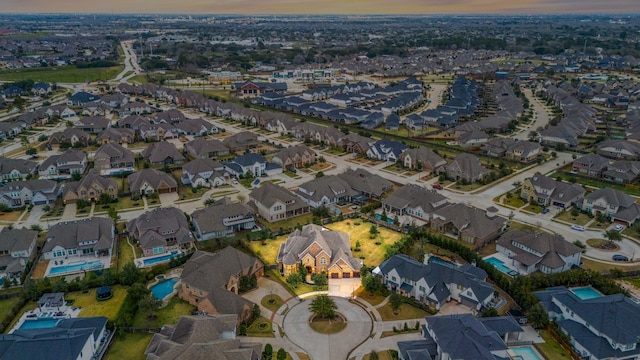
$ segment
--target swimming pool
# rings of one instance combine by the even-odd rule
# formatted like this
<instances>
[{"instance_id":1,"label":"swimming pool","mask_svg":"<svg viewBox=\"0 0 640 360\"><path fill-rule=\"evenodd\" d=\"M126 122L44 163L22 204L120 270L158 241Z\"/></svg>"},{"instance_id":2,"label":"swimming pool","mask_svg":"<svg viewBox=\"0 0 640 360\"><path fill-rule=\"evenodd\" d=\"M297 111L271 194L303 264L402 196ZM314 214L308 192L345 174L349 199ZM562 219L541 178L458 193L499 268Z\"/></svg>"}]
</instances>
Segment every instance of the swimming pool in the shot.
<instances>
[{"instance_id":1,"label":"swimming pool","mask_svg":"<svg viewBox=\"0 0 640 360\"><path fill-rule=\"evenodd\" d=\"M395 221L391 218L387 217L386 221L389 223L393 223ZM382 218L381 214L375 214L375 217L379 220L383 219Z\"/></svg>"},{"instance_id":2,"label":"swimming pool","mask_svg":"<svg viewBox=\"0 0 640 360\"><path fill-rule=\"evenodd\" d=\"M81 262L67 265L52 267L49 272L49 275L53 275L76 272L94 270L102 269L104 265L98 261L91 261L87 262Z\"/></svg>"},{"instance_id":3,"label":"swimming pool","mask_svg":"<svg viewBox=\"0 0 640 360\"><path fill-rule=\"evenodd\" d=\"M492 265L500 271L510 276L514 276L518 274L516 271L511 269L505 265L503 261L494 257L489 257L484 259L484 260Z\"/></svg>"},{"instance_id":4,"label":"swimming pool","mask_svg":"<svg viewBox=\"0 0 640 360\"><path fill-rule=\"evenodd\" d=\"M518 360L542 360L538 355L536 351L530 346L523 346L525 347L512 348L511 350L515 353L516 357L513 359Z\"/></svg>"},{"instance_id":5,"label":"swimming pool","mask_svg":"<svg viewBox=\"0 0 640 360\"><path fill-rule=\"evenodd\" d=\"M40 318L32 320L27 319L21 324L20 329L36 329L51 328L55 327L57 323L60 319L48 318Z\"/></svg>"},{"instance_id":6,"label":"swimming pool","mask_svg":"<svg viewBox=\"0 0 640 360\"><path fill-rule=\"evenodd\" d=\"M446 265L451 266L455 266L456 264L452 262L448 261L436 256L430 256L428 260L429 260L429 263L434 262L432 263L437 263Z\"/></svg>"},{"instance_id":7,"label":"swimming pool","mask_svg":"<svg viewBox=\"0 0 640 360\"><path fill-rule=\"evenodd\" d=\"M577 297L583 300L587 300L602 297L603 295L592 287L590 286L584 286L586 287L573 288L569 290L574 293Z\"/></svg>"},{"instance_id":8,"label":"swimming pool","mask_svg":"<svg viewBox=\"0 0 640 360\"><path fill-rule=\"evenodd\" d=\"M175 285L179 280L178 278L169 278L150 287L153 297L159 300L162 300L172 293Z\"/></svg>"},{"instance_id":9,"label":"swimming pool","mask_svg":"<svg viewBox=\"0 0 640 360\"><path fill-rule=\"evenodd\" d=\"M152 265L157 263L169 261L172 257L178 257L180 254L177 252L173 252L170 254L166 254L162 256L156 257L155 258L143 259L143 263L145 267L146 266Z\"/></svg>"}]
</instances>

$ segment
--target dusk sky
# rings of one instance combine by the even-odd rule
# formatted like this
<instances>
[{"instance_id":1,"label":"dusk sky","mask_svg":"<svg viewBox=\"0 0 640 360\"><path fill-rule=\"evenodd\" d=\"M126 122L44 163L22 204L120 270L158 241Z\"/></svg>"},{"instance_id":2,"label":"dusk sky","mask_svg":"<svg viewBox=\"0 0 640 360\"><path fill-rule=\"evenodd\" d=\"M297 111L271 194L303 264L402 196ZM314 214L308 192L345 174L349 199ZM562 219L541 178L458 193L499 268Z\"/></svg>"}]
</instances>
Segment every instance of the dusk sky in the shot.
<instances>
[{"instance_id":1,"label":"dusk sky","mask_svg":"<svg viewBox=\"0 0 640 360\"><path fill-rule=\"evenodd\" d=\"M527 14L552 13L640 13L640 5L637 0L422 0L184 0L180 1L170 0L63 0L59 1L43 0L0 0L0 13L159 13L202 14Z\"/></svg>"}]
</instances>

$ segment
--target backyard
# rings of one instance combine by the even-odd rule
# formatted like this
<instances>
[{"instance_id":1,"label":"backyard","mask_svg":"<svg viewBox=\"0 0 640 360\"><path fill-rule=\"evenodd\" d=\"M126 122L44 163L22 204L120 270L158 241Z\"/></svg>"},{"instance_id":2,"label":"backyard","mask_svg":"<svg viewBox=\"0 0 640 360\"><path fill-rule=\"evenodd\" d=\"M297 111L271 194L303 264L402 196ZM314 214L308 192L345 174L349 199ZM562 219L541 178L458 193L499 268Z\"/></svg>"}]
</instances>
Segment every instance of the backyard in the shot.
<instances>
[{"instance_id":1,"label":"backyard","mask_svg":"<svg viewBox=\"0 0 640 360\"><path fill-rule=\"evenodd\" d=\"M406 320L417 319L423 319L429 315L426 311L422 310L407 303L403 303L399 310L397 316L393 311L390 304L388 303L376 309L380 314L383 321Z\"/></svg>"},{"instance_id":2,"label":"backyard","mask_svg":"<svg viewBox=\"0 0 640 360\"><path fill-rule=\"evenodd\" d=\"M365 264L372 265L378 265L384 261L387 248L392 244L398 241L403 235L397 232L378 226L377 229L378 233L374 239L370 239L370 231L372 223L366 220L354 219L350 219L339 222L328 224L326 227L332 230L341 231L350 235L350 244L352 249L356 249L356 242L360 242L360 251L354 251L354 256L358 258L363 259Z\"/></svg>"},{"instance_id":3,"label":"backyard","mask_svg":"<svg viewBox=\"0 0 640 360\"><path fill-rule=\"evenodd\" d=\"M193 310L195 310L194 306L174 295L169 301L167 305L159 309L154 312L155 318L151 319L148 318L148 314L142 311L137 311L132 323L132 327L149 328L160 328L166 324L176 324L182 315L191 315Z\"/></svg>"},{"instance_id":4,"label":"backyard","mask_svg":"<svg viewBox=\"0 0 640 360\"><path fill-rule=\"evenodd\" d=\"M145 360L147 357L144 352L150 341L153 335L149 333L137 334L127 333L124 337L115 336L110 348L106 353L105 360L120 360L124 359L131 360Z\"/></svg>"},{"instance_id":5,"label":"backyard","mask_svg":"<svg viewBox=\"0 0 640 360\"><path fill-rule=\"evenodd\" d=\"M96 301L96 289L91 289L85 292L80 291L65 293L65 300L74 302L72 306L81 308L79 316L84 317L105 316L111 320L114 320L123 302L127 292L127 288L120 285L112 286L113 296L111 299L103 301Z\"/></svg>"}]
</instances>

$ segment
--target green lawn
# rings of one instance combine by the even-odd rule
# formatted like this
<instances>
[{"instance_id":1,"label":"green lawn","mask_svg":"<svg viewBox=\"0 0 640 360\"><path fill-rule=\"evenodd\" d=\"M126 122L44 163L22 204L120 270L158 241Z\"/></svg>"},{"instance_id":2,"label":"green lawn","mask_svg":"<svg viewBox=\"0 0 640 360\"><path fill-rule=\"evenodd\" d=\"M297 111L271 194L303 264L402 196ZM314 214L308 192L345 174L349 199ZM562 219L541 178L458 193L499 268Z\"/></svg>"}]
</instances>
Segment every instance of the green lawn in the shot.
<instances>
[{"instance_id":1,"label":"green lawn","mask_svg":"<svg viewBox=\"0 0 640 360\"><path fill-rule=\"evenodd\" d=\"M272 312L276 312L284 303L283 299L279 296L275 294L271 294L262 298L261 303L264 307L272 311Z\"/></svg>"},{"instance_id":2,"label":"green lawn","mask_svg":"<svg viewBox=\"0 0 640 360\"><path fill-rule=\"evenodd\" d=\"M365 288L361 286L355 291L355 295L361 299L367 302L373 306L375 306L381 303L386 297L382 295L378 292L371 294L370 294L364 289Z\"/></svg>"},{"instance_id":3,"label":"green lawn","mask_svg":"<svg viewBox=\"0 0 640 360\"><path fill-rule=\"evenodd\" d=\"M538 205L527 205L523 210L537 214L541 212L542 210L542 206Z\"/></svg>"},{"instance_id":4,"label":"green lawn","mask_svg":"<svg viewBox=\"0 0 640 360\"><path fill-rule=\"evenodd\" d=\"M264 337L275 337L273 330L271 321L263 317L261 317L254 321L254 322L247 330L247 336Z\"/></svg>"},{"instance_id":5,"label":"green lawn","mask_svg":"<svg viewBox=\"0 0 640 360\"><path fill-rule=\"evenodd\" d=\"M66 293L65 296L65 300L73 300L73 306L81 308L81 311L78 317L86 317L105 316L111 320L114 320L123 302L127 292L127 288L120 285L116 285L112 287L113 292L113 296L110 300L100 301L96 301L96 289L90 289L85 295L81 291Z\"/></svg>"},{"instance_id":6,"label":"green lawn","mask_svg":"<svg viewBox=\"0 0 640 360\"><path fill-rule=\"evenodd\" d=\"M169 300L168 304L155 312L156 318L152 320L147 319L148 314L138 311L135 316L132 323L132 327L153 328L160 328L164 325L169 324L176 324L182 315L191 315L195 307L187 302L174 296Z\"/></svg>"},{"instance_id":7,"label":"green lawn","mask_svg":"<svg viewBox=\"0 0 640 360\"><path fill-rule=\"evenodd\" d=\"M518 208L522 207L525 203L519 196L515 195L512 194L510 198L506 196L503 198L502 204L513 207Z\"/></svg>"},{"instance_id":8,"label":"green lawn","mask_svg":"<svg viewBox=\"0 0 640 360\"><path fill-rule=\"evenodd\" d=\"M393 358L391 356L389 351L387 349L386 351L376 352L377 355L379 360L392 360ZM369 354L365 354L362 359L365 360L370 360L370 354L368 353Z\"/></svg>"},{"instance_id":9,"label":"green lawn","mask_svg":"<svg viewBox=\"0 0 640 360\"><path fill-rule=\"evenodd\" d=\"M0 300L0 319L4 319L9 313L12 308L20 301L20 297L17 297L13 298ZM22 315L22 313L19 313L14 315L18 316L18 317ZM8 330L10 329L5 329Z\"/></svg>"},{"instance_id":10,"label":"green lawn","mask_svg":"<svg viewBox=\"0 0 640 360\"><path fill-rule=\"evenodd\" d=\"M292 228L298 225L303 225L311 223L314 216L310 213L292 218L285 220L271 223L264 221L261 219L257 219L260 223L260 225L267 227L274 231L281 229L279 228L286 229Z\"/></svg>"},{"instance_id":11,"label":"green lawn","mask_svg":"<svg viewBox=\"0 0 640 360\"><path fill-rule=\"evenodd\" d=\"M254 253L262 259L265 263L265 265L273 264L277 264L277 257L280 245L287 240L288 235L277 236L275 239L266 239L263 246L261 241L250 241L249 246Z\"/></svg>"},{"instance_id":12,"label":"green lawn","mask_svg":"<svg viewBox=\"0 0 640 360\"><path fill-rule=\"evenodd\" d=\"M80 83L88 81L91 82L102 80L109 80L115 78L119 72L123 70L125 66L117 66L105 68L92 68L80 69L74 66L59 66L57 67L33 68L14 70L0 70L0 77L5 81L17 81L27 79L31 79L35 81L65 83Z\"/></svg>"},{"instance_id":13,"label":"green lawn","mask_svg":"<svg viewBox=\"0 0 640 360\"><path fill-rule=\"evenodd\" d=\"M572 359L568 351L561 347L559 343L546 331L540 329L540 336L546 341L543 343L536 344L537 349L548 359L554 359L552 360L561 359Z\"/></svg>"},{"instance_id":14,"label":"green lawn","mask_svg":"<svg viewBox=\"0 0 640 360\"><path fill-rule=\"evenodd\" d=\"M133 251L134 251L127 240L127 236L121 236L118 243L118 265L117 267L118 271L121 271L125 264L129 263L134 261L134 255Z\"/></svg>"},{"instance_id":15,"label":"green lawn","mask_svg":"<svg viewBox=\"0 0 640 360\"><path fill-rule=\"evenodd\" d=\"M640 190L637 190L637 188L629 187L622 185L610 182L606 182L597 180L574 176L570 174L563 172L558 172L548 175L555 179L558 175L565 181L569 181L569 179L576 179L577 183L588 187L599 188L608 187L620 190L634 196L640 196Z\"/></svg>"},{"instance_id":16,"label":"green lawn","mask_svg":"<svg viewBox=\"0 0 640 360\"><path fill-rule=\"evenodd\" d=\"M318 287L310 285L303 283L294 288L289 284L286 281L280 274L277 270L271 269L265 271L265 276L272 280L279 282L287 291L294 296L300 295L315 291L326 290L327 288L326 286L322 287Z\"/></svg>"},{"instance_id":17,"label":"green lawn","mask_svg":"<svg viewBox=\"0 0 640 360\"><path fill-rule=\"evenodd\" d=\"M210 189L205 187L195 188L191 187L190 185L188 186L183 185L178 188L179 199L181 200L185 200L198 199L202 197L204 193L210 190Z\"/></svg>"},{"instance_id":18,"label":"green lawn","mask_svg":"<svg viewBox=\"0 0 640 360\"><path fill-rule=\"evenodd\" d=\"M377 227L379 234L373 239L370 238L370 231L372 223L365 220L357 219L350 219L326 225L329 229L347 233L350 237L350 245L352 249L356 249L356 242L360 242L360 251L354 251L354 256L363 259L364 263L370 266L376 266L383 262L386 250L390 245L400 240L402 234L396 232L382 227Z\"/></svg>"},{"instance_id":19,"label":"green lawn","mask_svg":"<svg viewBox=\"0 0 640 360\"><path fill-rule=\"evenodd\" d=\"M587 214L581 213L580 213L576 216L575 217L572 215L570 210L566 211L564 211L559 214L555 217L555 219L567 222L573 224L581 225L583 226L587 224L591 219Z\"/></svg>"},{"instance_id":20,"label":"green lawn","mask_svg":"<svg viewBox=\"0 0 640 360\"><path fill-rule=\"evenodd\" d=\"M389 303L388 303L383 306L377 309L380 314L383 321L404 320L417 319L422 319L430 314L407 303L403 303L397 315L394 314Z\"/></svg>"},{"instance_id":21,"label":"green lawn","mask_svg":"<svg viewBox=\"0 0 640 360\"><path fill-rule=\"evenodd\" d=\"M150 341L153 335L154 334L133 334L127 333L123 337L115 336L110 348L106 354L105 360L120 360L124 359L131 360L145 360L146 356L144 352Z\"/></svg>"},{"instance_id":22,"label":"green lawn","mask_svg":"<svg viewBox=\"0 0 640 360\"><path fill-rule=\"evenodd\" d=\"M322 334L334 334L339 332L343 330L347 325L347 323L342 321L339 322L335 321L330 321L319 321L309 322L309 326L315 331Z\"/></svg>"}]
</instances>

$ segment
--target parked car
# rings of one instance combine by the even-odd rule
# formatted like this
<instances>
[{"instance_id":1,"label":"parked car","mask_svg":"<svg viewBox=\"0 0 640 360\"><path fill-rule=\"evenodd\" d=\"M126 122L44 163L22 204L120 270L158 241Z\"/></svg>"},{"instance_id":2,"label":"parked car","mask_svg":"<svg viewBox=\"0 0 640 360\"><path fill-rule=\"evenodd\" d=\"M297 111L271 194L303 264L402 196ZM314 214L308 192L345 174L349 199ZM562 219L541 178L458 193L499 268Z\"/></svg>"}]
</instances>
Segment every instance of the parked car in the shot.
<instances>
[{"instance_id":1,"label":"parked car","mask_svg":"<svg viewBox=\"0 0 640 360\"><path fill-rule=\"evenodd\" d=\"M577 225L573 225L572 224L571 229L579 231L583 231L585 230L584 226Z\"/></svg>"},{"instance_id":2,"label":"parked car","mask_svg":"<svg viewBox=\"0 0 640 360\"><path fill-rule=\"evenodd\" d=\"M232 182L234 185L239 183L238 182L236 179L235 179L233 179Z\"/></svg>"},{"instance_id":3,"label":"parked car","mask_svg":"<svg viewBox=\"0 0 640 360\"><path fill-rule=\"evenodd\" d=\"M620 232L621 231L624 229L624 226L620 224L616 224L613 229L616 231Z\"/></svg>"},{"instance_id":4,"label":"parked car","mask_svg":"<svg viewBox=\"0 0 640 360\"><path fill-rule=\"evenodd\" d=\"M437 183L435 184L433 184L432 187L433 189L442 190L443 188L443 186L441 184Z\"/></svg>"},{"instance_id":5,"label":"parked car","mask_svg":"<svg viewBox=\"0 0 640 360\"><path fill-rule=\"evenodd\" d=\"M615 261L629 261L629 258L626 256L618 254L614 255L613 255L612 259Z\"/></svg>"},{"instance_id":6,"label":"parked car","mask_svg":"<svg viewBox=\"0 0 640 360\"><path fill-rule=\"evenodd\" d=\"M550 210L547 208L543 208L541 212L542 214L546 214L549 213Z\"/></svg>"}]
</instances>

